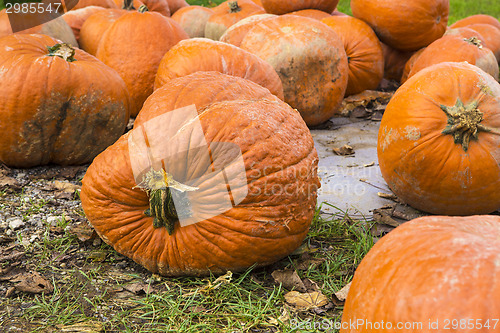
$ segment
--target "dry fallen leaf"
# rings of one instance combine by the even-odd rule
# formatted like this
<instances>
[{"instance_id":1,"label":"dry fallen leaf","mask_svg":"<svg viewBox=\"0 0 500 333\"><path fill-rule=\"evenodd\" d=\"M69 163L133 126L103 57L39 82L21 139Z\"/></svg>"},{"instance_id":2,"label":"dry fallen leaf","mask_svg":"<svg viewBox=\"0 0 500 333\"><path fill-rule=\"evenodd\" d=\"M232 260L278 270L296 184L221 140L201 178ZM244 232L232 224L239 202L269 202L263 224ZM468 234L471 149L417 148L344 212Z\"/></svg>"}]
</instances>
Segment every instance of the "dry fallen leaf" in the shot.
<instances>
[{"instance_id":1,"label":"dry fallen leaf","mask_svg":"<svg viewBox=\"0 0 500 333\"><path fill-rule=\"evenodd\" d=\"M229 271L224 275L220 276L213 282L209 281L206 285L200 288L195 289L197 290L181 295L184 297L188 297L198 293L207 293L213 290L218 289L221 285L228 284L232 281L232 273L233 272Z\"/></svg>"},{"instance_id":2,"label":"dry fallen leaf","mask_svg":"<svg viewBox=\"0 0 500 333\"><path fill-rule=\"evenodd\" d=\"M280 283L285 289L292 290L297 290L302 292L306 292L306 288L304 284L300 278L295 270L275 270L271 275L277 283Z\"/></svg>"},{"instance_id":3,"label":"dry fallen leaf","mask_svg":"<svg viewBox=\"0 0 500 333\"><path fill-rule=\"evenodd\" d=\"M96 232L89 224L85 222L80 222L82 223L74 224L70 224L68 230L69 233L76 235L79 241L83 243L91 241L97 237L97 233Z\"/></svg>"},{"instance_id":4,"label":"dry fallen leaf","mask_svg":"<svg viewBox=\"0 0 500 333\"><path fill-rule=\"evenodd\" d=\"M16 283L15 287L16 289L23 292L34 293L43 293L41 292L49 293L53 292L53 288L52 284L36 271L31 272L24 272L17 275L9 281Z\"/></svg>"},{"instance_id":5,"label":"dry fallen leaf","mask_svg":"<svg viewBox=\"0 0 500 333\"><path fill-rule=\"evenodd\" d=\"M392 92L386 92L371 90L366 90L361 93L349 96L344 99L341 106L340 111L341 116L350 116L355 109L359 109L359 107L368 108L368 112L372 109L378 110L385 109L385 105L389 102L394 93ZM359 116L360 111L356 112L359 113L354 116Z\"/></svg>"},{"instance_id":6,"label":"dry fallen leaf","mask_svg":"<svg viewBox=\"0 0 500 333\"><path fill-rule=\"evenodd\" d=\"M0 190L3 190L9 192L19 191L22 187L20 183L14 178L8 176L11 174L11 169L6 166L2 164L0 164Z\"/></svg>"},{"instance_id":7,"label":"dry fallen leaf","mask_svg":"<svg viewBox=\"0 0 500 333\"><path fill-rule=\"evenodd\" d=\"M326 296L324 296L321 292L301 293L297 291L291 291L284 295L286 302L300 310L308 310L316 308L327 305L329 302Z\"/></svg>"},{"instance_id":8,"label":"dry fallen leaf","mask_svg":"<svg viewBox=\"0 0 500 333\"><path fill-rule=\"evenodd\" d=\"M143 294L149 294L154 292L154 290L152 286L151 285L139 282L135 282L123 286L124 289L128 291L138 295Z\"/></svg>"},{"instance_id":9,"label":"dry fallen leaf","mask_svg":"<svg viewBox=\"0 0 500 333\"><path fill-rule=\"evenodd\" d=\"M336 291L335 295L339 301L345 301L347 297L349 289L351 285L351 282L350 282L341 289L337 292Z\"/></svg>"},{"instance_id":10,"label":"dry fallen leaf","mask_svg":"<svg viewBox=\"0 0 500 333\"><path fill-rule=\"evenodd\" d=\"M352 155L354 154L354 150L353 147L350 146L346 144L346 145L343 146L338 148L334 148L332 149L335 154L343 156Z\"/></svg>"}]
</instances>

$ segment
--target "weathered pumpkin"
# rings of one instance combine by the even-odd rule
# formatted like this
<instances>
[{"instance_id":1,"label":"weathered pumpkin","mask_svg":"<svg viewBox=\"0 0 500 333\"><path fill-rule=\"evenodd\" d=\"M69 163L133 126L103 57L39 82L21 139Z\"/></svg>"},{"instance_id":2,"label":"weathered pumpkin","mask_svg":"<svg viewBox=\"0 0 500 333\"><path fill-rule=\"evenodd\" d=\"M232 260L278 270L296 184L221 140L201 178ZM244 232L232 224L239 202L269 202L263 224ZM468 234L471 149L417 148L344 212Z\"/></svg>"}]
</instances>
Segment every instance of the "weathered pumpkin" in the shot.
<instances>
[{"instance_id":1,"label":"weathered pumpkin","mask_svg":"<svg viewBox=\"0 0 500 333\"><path fill-rule=\"evenodd\" d=\"M500 216L479 215L466 217L432 216L419 218L403 224L378 241L361 262L356 271L344 306L340 333L369 332L389 332L395 331L405 333L415 332L430 333L447 331L464 332L481 332L496 331L497 317L500 312L500 287L498 283L500 255Z\"/></svg>"},{"instance_id":2,"label":"weathered pumpkin","mask_svg":"<svg viewBox=\"0 0 500 333\"><path fill-rule=\"evenodd\" d=\"M92 15L100 11L105 11L107 8L96 6L89 6L83 8L66 12L62 17L65 21L71 28L75 37L77 42L79 42L81 28L86 20Z\"/></svg>"},{"instance_id":3,"label":"weathered pumpkin","mask_svg":"<svg viewBox=\"0 0 500 333\"><path fill-rule=\"evenodd\" d=\"M104 11L98 12L92 15L85 21L80 30L80 36L79 43L81 48L90 54L96 55L99 43L102 37L108 28L119 18L129 11L122 9L109 9Z\"/></svg>"},{"instance_id":4,"label":"weathered pumpkin","mask_svg":"<svg viewBox=\"0 0 500 333\"><path fill-rule=\"evenodd\" d=\"M300 112L307 124L311 126L323 123L337 113L344 96L347 85L348 75L348 66L347 57L342 42L337 34L326 25L314 19L292 15L283 15L261 21L247 33L242 42L240 47L253 53L270 63L279 75L283 85L285 101Z\"/></svg>"},{"instance_id":5,"label":"weathered pumpkin","mask_svg":"<svg viewBox=\"0 0 500 333\"><path fill-rule=\"evenodd\" d=\"M495 78L498 78L499 68L497 61L492 51L488 48L483 46L481 40L475 37L465 39L458 36L447 35L435 41L424 50L415 61L408 75L409 78L422 69L441 62L459 62L466 61L477 66Z\"/></svg>"},{"instance_id":6,"label":"weathered pumpkin","mask_svg":"<svg viewBox=\"0 0 500 333\"><path fill-rule=\"evenodd\" d=\"M256 14L243 19L230 27L226 31L219 39L222 42L228 43L239 47L241 44L241 42L248 32L259 22L277 16L273 14Z\"/></svg>"},{"instance_id":7,"label":"weathered pumpkin","mask_svg":"<svg viewBox=\"0 0 500 333\"><path fill-rule=\"evenodd\" d=\"M331 16L320 21L326 24L336 32L342 41L347 55L349 71L347 88L345 94L346 96L356 94L366 90L373 90L377 88L384 75L384 57L381 44L374 32L366 23L356 18L349 16L334 16L328 15Z\"/></svg>"},{"instance_id":8,"label":"weathered pumpkin","mask_svg":"<svg viewBox=\"0 0 500 333\"><path fill-rule=\"evenodd\" d=\"M500 29L500 21L496 18L490 15L482 14L475 14L477 15L472 15L464 18L453 23L450 27L451 28L465 27L472 24L489 24L494 26Z\"/></svg>"},{"instance_id":9,"label":"weathered pumpkin","mask_svg":"<svg viewBox=\"0 0 500 333\"><path fill-rule=\"evenodd\" d=\"M314 9L304 9L302 10L296 11L285 14L288 15L294 15L312 18L315 19L320 20L320 21L325 18L331 17L331 14L328 13L320 10Z\"/></svg>"},{"instance_id":10,"label":"weathered pumpkin","mask_svg":"<svg viewBox=\"0 0 500 333\"><path fill-rule=\"evenodd\" d=\"M213 72L198 72L171 81L150 96L137 118L133 129L95 159L88 169L83 181L81 196L83 208L88 219L103 240L152 272L170 276L219 274L228 271L241 271L253 265L266 265L286 256L299 246L307 233L315 210L317 188L319 184L316 172L318 159L311 135L299 114L264 88L248 80ZM148 170L148 159L141 155L151 153L154 165L162 158L164 166L156 172L169 178L168 189L163 186L164 200L179 187L192 188L183 195L184 214L176 202L176 213L160 208L168 218L166 222L158 212L156 190L148 190L134 165L145 162L144 167ZM198 221L188 225L181 225L182 215ZM143 135L147 135L148 145L142 150L138 149ZM191 108L179 109L194 104Z\"/></svg>"},{"instance_id":11,"label":"weathered pumpkin","mask_svg":"<svg viewBox=\"0 0 500 333\"><path fill-rule=\"evenodd\" d=\"M478 24L472 24L467 26L467 28L471 29L477 32L481 36L483 37L483 40L486 46L492 51L496 58L498 63L500 63L500 29L497 28L489 24L482 24L476 23Z\"/></svg>"},{"instance_id":12,"label":"weathered pumpkin","mask_svg":"<svg viewBox=\"0 0 500 333\"><path fill-rule=\"evenodd\" d=\"M474 37L475 37L481 41L483 46L488 47L486 43L485 42L484 37L478 32L474 30L467 27L459 27L457 28L450 28L445 32L444 36L451 35L458 36L462 38L468 39Z\"/></svg>"},{"instance_id":13,"label":"weathered pumpkin","mask_svg":"<svg viewBox=\"0 0 500 333\"><path fill-rule=\"evenodd\" d=\"M449 0L419 0L405 1L383 0L351 0L350 4L353 15L354 16L368 23L374 30L381 41L396 49L404 51L414 51L426 46L442 36L446 29L448 19L449 5Z\"/></svg>"},{"instance_id":14,"label":"weathered pumpkin","mask_svg":"<svg viewBox=\"0 0 500 333\"><path fill-rule=\"evenodd\" d=\"M219 40L220 38L229 27L241 20L252 15L261 14L265 13L264 9L249 0L228 0L213 8L214 14L209 18L205 27L205 37L215 40Z\"/></svg>"},{"instance_id":15,"label":"weathered pumpkin","mask_svg":"<svg viewBox=\"0 0 500 333\"><path fill-rule=\"evenodd\" d=\"M198 71L214 71L229 75L238 76L254 82L268 89L275 95L283 100L283 87L280 78L271 65L253 54L230 44L219 42L204 38L194 38L181 41L169 50L162 59L159 65L155 81L155 89L159 88L173 79L191 74Z\"/></svg>"},{"instance_id":16,"label":"weathered pumpkin","mask_svg":"<svg viewBox=\"0 0 500 333\"><path fill-rule=\"evenodd\" d=\"M340 0L289 0L285 1L279 0L262 0L262 5L266 11L266 12L279 15L305 9L315 9L330 13L335 9L339 1Z\"/></svg>"},{"instance_id":17,"label":"weathered pumpkin","mask_svg":"<svg viewBox=\"0 0 500 333\"><path fill-rule=\"evenodd\" d=\"M71 47L45 35L27 34L13 34L0 39L0 132L0 162L13 167L30 167L52 163L64 165L70 165L88 163L99 153L112 143L122 134L129 119L129 98L125 84L116 72L85 52Z\"/></svg>"},{"instance_id":18,"label":"weathered pumpkin","mask_svg":"<svg viewBox=\"0 0 500 333\"><path fill-rule=\"evenodd\" d=\"M174 45L178 42L189 37L175 21L156 12L144 12L136 11L125 14L116 20L106 31L99 44L96 56L106 64L117 71L125 81L132 99L132 106L131 115L135 117L146 99L153 91L154 81L158 66L164 54Z\"/></svg>"},{"instance_id":19,"label":"weathered pumpkin","mask_svg":"<svg viewBox=\"0 0 500 333\"><path fill-rule=\"evenodd\" d=\"M59 17L49 21L42 24L25 30L19 31L16 33L25 34L42 34L47 35L60 40L77 48L78 44L72 31L72 30L64 20L63 18ZM0 12L0 38L9 35L13 33L11 23L5 9L1 9Z\"/></svg>"},{"instance_id":20,"label":"weathered pumpkin","mask_svg":"<svg viewBox=\"0 0 500 333\"><path fill-rule=\"evenodd\" d=\"M208 20L213 14L212 9L201 6L194 6L194 5L179 9L173 16L172 14L172 19L176 21L191 38L201 37L205 37L205 26Z\"/></svg>"},{"instance_id":21,"label":"weathered pumpkin","mask_svg":"<svg viewBox=\"0 0 500 333\"><path fill-rule=\"evenodd\" d=\"M461 215L484 214L497 210L500 206L500 167L498 162L500 154L500 84L491 76L475 66L464 62L445 62L423 69L409 79L397 90L386 109L381 122L378 139L378 157L382 175L393 192L403 201L416 208L430 213L444 215Z\"/></svg>"}]
</instances>

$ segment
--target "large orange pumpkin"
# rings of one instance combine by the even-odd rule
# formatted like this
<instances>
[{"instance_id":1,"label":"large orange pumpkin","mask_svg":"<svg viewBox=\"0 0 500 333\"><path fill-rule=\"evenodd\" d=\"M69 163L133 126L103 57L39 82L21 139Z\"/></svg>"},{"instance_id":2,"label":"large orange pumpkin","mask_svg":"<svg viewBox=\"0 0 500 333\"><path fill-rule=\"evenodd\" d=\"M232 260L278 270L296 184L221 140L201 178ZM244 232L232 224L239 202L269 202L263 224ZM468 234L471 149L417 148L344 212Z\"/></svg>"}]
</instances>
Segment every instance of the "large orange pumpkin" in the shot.
<instances>
[{"instance_id":1,"label":"large orange pumpkin","mask_svg":"<svg viewBox=\"0 0 500 333\"><path fill-rule=\"evenodd\" d=\"M299 111L308 125L317 125L326 121L337 113L344 96L347 85L348 75L348 65L346 53L342 42L336 33L326 25L314 19L292 15L283 15L261 21L247 33L242 42L240 47L253 53L270 63L279 75L283 84L285 101Z\"/></svg>"},{"instance_id":2,"label":"large orange pumpkin","mask_svg":"<svg viewBox=\"0 0 500 333\"><path fill-rule=\"evenodd\" d=\"M465 38L458 36L447 35L435 41L424 50L415 61L408 75L409 78L422 69L441 62L447 62L452 61L457 62L466 61L477 66L495 78L498 78L499 68L497 61L492 51L488 48L483 46L481 40L475 37Z\"/></svg>"},{"instance_id":3,"label":"large orange pumpkin","mask_svg":"<svg viewBox=\"0 0 500 333\"><path fill-rule=\"evenodd\" d=\"M88 6L83 8L69 11L65 13L62 17L71 28L76 39L78 43L79 41L81 28L86 20L92 15L100 11L105 11L107 8L96 6Z\"/></svg>"},{"instance_id":4,"label":"large orange pumpkin","mask_svg":"<svg viewBox=\"0 0 500 333\"><path fill-rule=\"evenodd\" d=\"M165 275L204 275L243 270L255 264L266 265L284 257L300 245L308 231L315 209L317 188L319 184L316 171L318 159L313 140L299 113L260 86L247 80L214 72L199 72L170 81L151 95L135 122L134 128L94 160L84 177L81 195L83 208L88 219L102 239L117 250L153 272ZM150 170L149 161L159 167L160 158L164 166L155 171ZM147 186L147 180L156 180L159 187ZM145 184L140 170L148 170ZM191 224L180 224L184 218L195 222ZM173 211L171 198L178 197ZM192 108L178 109L193 104ZM163 199L157 198L160 190ZM186 188L184 192L175 188Z\"/></svg>"},{"instance_id":5,"label":"large orange pumpkin","mask_svg":"<svg viewBox=\"0 0 500 333\"><path fill-rule=\"evenodd\" d=\"M329 13L333 12L337 5L340 0L289 0L285 1L279 0L261 0L262 4L266 12L279 15L289 13L295 11L306 9L315 9L323 11Z\"/></svg>"},{"instance_id":6,"label":"large orange pumpkin","mask_svg":"<svg viewBox=\"0 0 500 333\"><path fill-rule=\"evenodd\" d=\"M186 7L190 5L184 0L167 0L168 6L169 6L170 14L172 15L180 9Z\"/></svg>"},{"instance_id":7,"label":"large orange pumpkin","mask_svg":"<svg viewBox=\"0 0 500 333\"><path fill-rule=\"evenodd\" d=\"M42 34L47 35L62 41L75 47L78 47L78 44L72 31L71 26L70 28L61 16L57 18L49 21L42 24L25 30L19 31L16 33L29 34ZM0 10L0 11L0 38L9 35L13 33L12 26L5 9Z\"/></svg>"},{"instance_id":8,"label":"large orange pumpkin","mask_svg":"<svg viewBox=\"0 0 500 333\"><path fill-rule=\"evenodd\" d=\"M161 59L168 50L179 41L189 37L175 21L156 12L143 12L138 11L125 14L116 20L106 31L99 44L96 56L106 64L117 71L123 77L132 98L132 108L131 115L136 116L140 110L145 100L153 92L154 80Z\"/></svg>"},{"instance_id":9,"label":"large orange pumpkin","mask_svg":"<svg viewBox=\"0 0 500 333\"><path fill-rule=\"evenodd\" d=\"M228 43L239 47L243 39L250 30L259 22L276 16L277 15L271 14L256 14L243 19L233 25L227 29L223 35L218 39L222 42Z\"/></svg>"},{"instance_id":10,"label":"large orange pumpkin","mask_svg":"<svg viewBox=\"0 0 500 333\"><path fill-rule=\"evenodd\" d=\"M0 39L0 118L0 132L0 162L15 167L29 167L51 163L67 165L88 163L99 153L112 143L122 134L129 119L129 98L125 84L116 72L92 56L81 50L72 48L48 36L31 34L13 34Z\"/></svg>"},{"instance_id":11,"label":"large orange pumpkin","mask_svg":"<svg viewBox=\"0 0 500 333\"><path fill-rule=\"evenodd\" d=\"M75 10L83 8L90 6L98 6L106 8L118 8L118 7L113 0L78 0L77 4L70 10Z\"/></svg>"},{"instance_id":12,"label":"large orange pumpkin","mask_svg":"<svg viewBox=\"0 0 500 333\"><path fill-rule=\"evenodd\" d=\"M432 333L439 332L491 332L498 331L498 315L500 311L500 286L498 282L500 271L498 264L500 260L500 217L496 216L481 215L466 217L432 216L419 218L403 224L378 241L361 262L356 271L344 307L341 328L341 333L370 332Z\"/></svg>"},{"instance_id":13,"label":"large orange pumpkin","mask_svg":"<svg viewBox=\"0 0 500 333\"><path fill-rule=\"evenodd\" d=\"M164 85L173 79L191 74L198 71L214 71L244 78L259 84L281 99L283 99L283 87L280 78L271 65L253 54L232 45L203 38L194 38L179 42L167 52L160 62L155 81L155 89Z\"/></svg>"},{"instance_id":14,"label":"large orange pumpkin","mask_svg":"<svg viewBox=\"0 0 500 333\"><path fill-rule=\"evenodd\" d=\"M465 215L490 213L500 208L500 168L499 164L500 154L500 85L494 78L477 67L467 63L445 62L423 69L405 82L396 92L386 108L381 122L378 139L378 158L383 177L396 195L405 202L418 209L435 214L452 215Z\"/></svg>"},{"instance_id":15,"label":"large orange pumpkin","mask_svg":"<svg viewBox=\"0 0 500 333\"><path fill-rule=\"evenodd\" d=\"M493 52L496 58L498 63L500 63L500 29L497 28L489 24L482 24L479 23L475 24L471 24L466 27L476 31L478 34L483 37L483 42L484 40L486 46Z\"/></svg>"},{"instance_id":16,"label":"large orange pumpkin","mask_svg":"<svg viewBox=\"0 0 500 333\"><path fill-rule=\"evenodd\" d=\"M350 5L354 16L368 23L374 30L382 42L394 48L405 51L414 51L426 46L442 36L446 29L448 18L449 4L449 0L419 0L405 1L383 0L351 0Z\"/></svg>"},{"instance_id":17,"label":"large orange pumpkin","mask_svg":"<svg viewBox=\"0 0 500 333\"><path fill-rule=\"evenodd\" d=\"M264 9L253 2L249 0L228 0L213 9L214 14L209 18L205 27L205 37L215 40L219 40L220 38L229 27L241 20L252 15L261 14L265 13Z\"/></svg>"},{"instance_id":18,"label":"large orange pumpkin","mask_svg":"<svg viewBox=\"0 0 500 333\"><path fill-rule=\"evenodd\" d=\"M209 18L214 14L212 9L201 6L194 6L194 5L179 9L173 16L172 14L172 19L179 23L184 30L191 38L200 37L205 37L205 26Z\"/></svg>"},{"instance_id":19,"label":"large orange pumpkin","mask_svg":"<svg viewBox=\"0 0 500 333\"><path fill-rule=\"evenodd\" d=\"M102 37L106 31L116 20L122 16L127 13L127 10L121 9L107 9L107 10L98 12L90 16L83 24L80 30L80 36L79 43L81 48L90 54L96 55L99 43Z\"/></svg>"},{"instance_id":20,"label":"large orange pumpkin","mask_svg":"<svg viewBox=\"0 0 500 333\"><path fill-rule=\"evenodd\" d=\"M294 15L312 18L315 19L322 21L320 20L327 18L331 16L332 15L328 13L320 10L314 9L305 9L297 11L296 11L285 14L288 15Z\"/></svg>"},{"instance_id":21,"label":"large orange pumpkin","mask_svg":"<svg viewBox=\"0 0 500 333\"><path fill-rule=\"evenodd\" d=\"M451 28L465 27L472 24L489 24L494 26L500 29L500 21L496 18L490 15L482 14L475 14L477 15L472 15L464 18L453 23L450 27Z\"/></svg>"},{"instance_id":22,"label":"large orange pumpkin","mask_svg":"<svg viewBox=\"0 0 500 333\"><path fill-rule=\"evenodd\" d=\"M365 90L373 90L377 88L384 75L384 57L381 44L374 32L366 23L356 18L349 16L334 16L328 15L331 16L320 21L326 24L338 34L344 45L348 61L349 70L347 87L345 95L347 96L359 93Z\"/></svg>"}]
</instances>

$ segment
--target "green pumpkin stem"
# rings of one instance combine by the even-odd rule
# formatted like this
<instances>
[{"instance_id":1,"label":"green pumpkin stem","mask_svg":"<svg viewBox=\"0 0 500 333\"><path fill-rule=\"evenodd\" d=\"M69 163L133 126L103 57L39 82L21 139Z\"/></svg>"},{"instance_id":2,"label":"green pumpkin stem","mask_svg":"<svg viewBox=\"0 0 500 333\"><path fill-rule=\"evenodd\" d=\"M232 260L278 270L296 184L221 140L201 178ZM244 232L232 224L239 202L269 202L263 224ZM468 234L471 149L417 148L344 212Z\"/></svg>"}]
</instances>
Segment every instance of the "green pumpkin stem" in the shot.
<instances>
[{"instance_id":1,"label":"green pumpkin stem","mask_svg":"<svg viewBox=\"0 0 500 333\"><path fill-rule=\"evenodd\" d=\"M474 36L474 37L469 38L465 38L464 40L469 43L474 45L481 49L483 47L482 45L482 41L478 38Z\"/></svg>"},{"instance_id":2,"label":"green pumpkin stem","mask_svg":"<svg viewBox=\"0 0 500 333\"><path fill-rule=\"evenodd\" d=\"M481 123L483 119L483 113L478 108L478 100L474 101L467 105L464 105L460 99L457 99L455 105L450 107L451 106L440 105L440 108L444 111L448 118L447 126L445 128L441 133L448 135L452 135L456 144L460 144L465 152L467 152L471 140L477 140L479 132L489 132L500 135L500 131L483 125Z\"/></svg>"},{"instance_id":3,"label":"green pumpkin stem","mask_svg":"<svg viewBox=\"0 0 500 333\"><path fill-rule=\"evenodd\" d=\"M47 47L48 51L48 56L57 56L63 59L68 62L72 62L77 60L74 57L75 53L75 49L70 45L66 43L59 43L51 47Z\"/></svg>"},{"instance_id":4,"label":"green pumpkin stem","mask_svg":"<svg viewBox=\"0 0 500 333\"><path fill-rule=\"evenodd\" d=\"M135 7L133 5L133 0L124 0L123 3L122 9L129 10L135 10Z\"/></svg>"},{"instance_id":5,"label":"green pumpkin stem","mask_svg":"<svg viewBox=\"0 0 500 333\"><path fill-rule=\"evenodd\" d=\"M149 11L146 5L142 5L138 8L138 12L140 13L143 13Z\"/></svg>"},{"instance_id":6,"label":"green pumpkin stem","mask_svg":"<svg viewBox=\"0 0 500 333\"><path fill-rule=\"evenodd\" d=\"M228 1L229 10L230 8L230 13L235 13L241 11L241 7L239 6L237 1L230 1L229 3Z\"/></svg>"}]
</instances>

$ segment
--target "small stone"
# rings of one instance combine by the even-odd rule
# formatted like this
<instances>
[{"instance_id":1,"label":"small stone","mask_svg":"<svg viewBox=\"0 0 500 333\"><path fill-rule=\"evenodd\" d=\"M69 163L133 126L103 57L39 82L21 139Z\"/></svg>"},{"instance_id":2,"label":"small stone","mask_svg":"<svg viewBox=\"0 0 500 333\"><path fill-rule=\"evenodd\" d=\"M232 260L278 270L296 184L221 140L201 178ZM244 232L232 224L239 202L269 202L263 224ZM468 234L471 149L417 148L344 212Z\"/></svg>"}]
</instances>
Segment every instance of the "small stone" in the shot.
<instances>
[{"instance_id":1,"label":"small stone","mask_svg":"<svg viewBox=\"0 0 500 333\"><path fill-rule=\"evenodd\" d=\"M47 221L48 224L52 226L56 226L57 225L59 221L59 217L53 216L48 216L46 221Z\"/></svg>"},{"instance_id":2,"label":"small stone","mask_svg":"<svg viewBox=\"0 0 500 333\"><path fill-rule=\"evenodd\" d=\"M9 227L10 229L15 230L16 230L20 228L24 225L22 218L10 218L12 219L8 219Z\"/></svg>"}]
</instances>

